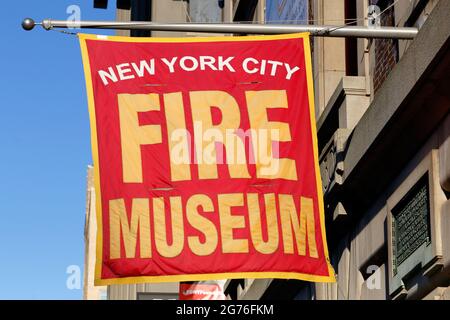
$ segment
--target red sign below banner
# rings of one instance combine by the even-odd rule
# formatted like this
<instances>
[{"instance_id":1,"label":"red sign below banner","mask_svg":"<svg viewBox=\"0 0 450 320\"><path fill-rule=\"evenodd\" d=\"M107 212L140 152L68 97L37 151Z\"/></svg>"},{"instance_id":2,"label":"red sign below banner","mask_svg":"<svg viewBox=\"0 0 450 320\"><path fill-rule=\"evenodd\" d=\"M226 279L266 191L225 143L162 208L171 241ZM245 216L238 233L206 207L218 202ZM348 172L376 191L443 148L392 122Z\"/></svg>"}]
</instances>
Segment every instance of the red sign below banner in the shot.
<instances>
[{"instance_id":1,"label":"red sign below banner","mask_svg":"<svg viewBox=\"0 0 450 320\"><path fill-rule=\"evenodd\" d=\"M227 280L219 280L215 281L210 281L188 282L181 282L179 288L179 300L226 300L224 292L224 285Z\"/></svg>"}]
</instances>

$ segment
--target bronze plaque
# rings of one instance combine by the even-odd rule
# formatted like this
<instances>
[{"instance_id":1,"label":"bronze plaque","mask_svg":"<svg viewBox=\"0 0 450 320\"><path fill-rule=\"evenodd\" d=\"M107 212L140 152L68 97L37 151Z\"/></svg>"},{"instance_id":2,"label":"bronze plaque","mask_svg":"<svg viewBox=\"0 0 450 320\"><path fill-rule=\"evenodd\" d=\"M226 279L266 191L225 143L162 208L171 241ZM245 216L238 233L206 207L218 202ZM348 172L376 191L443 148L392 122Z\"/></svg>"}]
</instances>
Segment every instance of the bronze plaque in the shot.
<instances>
[{"instance_id":1,"label":"bronze plaque","mask_svg":"<svg viewBox=\"0 0 450 320\"><path fill-rule=\"evenodd\" d=\"M393 266L394 274L396 274L398 266L404 261L421 246L425 243L429 244L431 240L430 231L430 219L429 194L428 173L421 178L392 210L393 220L392 228L393 254Z\"/></svg>"}]
</instances>

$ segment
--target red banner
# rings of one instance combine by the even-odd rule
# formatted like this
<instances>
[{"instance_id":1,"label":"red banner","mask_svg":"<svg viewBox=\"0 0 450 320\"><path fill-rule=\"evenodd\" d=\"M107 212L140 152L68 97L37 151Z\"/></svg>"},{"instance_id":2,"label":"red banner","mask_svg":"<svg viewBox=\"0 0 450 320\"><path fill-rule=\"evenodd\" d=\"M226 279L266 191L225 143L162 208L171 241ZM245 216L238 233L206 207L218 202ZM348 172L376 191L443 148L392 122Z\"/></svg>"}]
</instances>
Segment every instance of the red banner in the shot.
<instances>
[{"instance_id":1,"label":"red banner","mask_svg":"<svg viewBox=\"0 0 450 320\"><path fill-rule=\"evenodd\" d=\"M329 262L325 235L322 192L318 162L309 38L308 33L278 36L191 38L139 38L80 35L90 114L98 224L96 285L122 283L188 281L235 278L280 278L327 282L334 281L334 274Z\"/></svg>"}]
</instances>

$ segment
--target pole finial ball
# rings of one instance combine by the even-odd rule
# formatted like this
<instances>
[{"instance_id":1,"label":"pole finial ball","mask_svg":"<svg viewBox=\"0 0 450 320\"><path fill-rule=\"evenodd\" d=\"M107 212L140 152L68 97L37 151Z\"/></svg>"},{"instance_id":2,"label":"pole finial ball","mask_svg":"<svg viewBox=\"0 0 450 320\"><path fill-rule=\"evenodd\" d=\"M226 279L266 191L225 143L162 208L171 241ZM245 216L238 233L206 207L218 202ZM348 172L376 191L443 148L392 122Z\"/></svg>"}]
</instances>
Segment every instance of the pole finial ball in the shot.
<instances>
[{"instance_id":1,"label":"pole finial ball","mask_svg":"<svg viewBox=\"0 0 450 320\"><path fill-rule=\"evenodd\" d=\"M33 19L29 18L25 18L22 22L22 25L23 29L29 31L33 29L35 25L35 21Z\"/></svg>"}]
</instances>

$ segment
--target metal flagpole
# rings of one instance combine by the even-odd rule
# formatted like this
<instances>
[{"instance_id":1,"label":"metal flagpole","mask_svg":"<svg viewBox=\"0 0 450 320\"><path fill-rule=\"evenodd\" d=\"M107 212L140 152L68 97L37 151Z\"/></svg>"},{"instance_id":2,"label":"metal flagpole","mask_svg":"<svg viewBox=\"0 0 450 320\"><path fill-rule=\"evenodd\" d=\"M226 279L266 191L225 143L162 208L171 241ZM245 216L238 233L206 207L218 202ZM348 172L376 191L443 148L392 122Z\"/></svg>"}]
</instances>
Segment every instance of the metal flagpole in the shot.
<instances>
[{"instance_id":1,"label":"metal flagpole","mask_svg":"<svg viewBox=\"0 0 450 320\"><path fill-rule=\"evenodd\" d=\"M28 18L23 20L22 27L26 30L32 30L35 25L40 25L46 30L50 30L54 28L79 28L102 29L143 30L168 31L195 32L220 33L247 34L281 34L303 32L310 32L311 36L326 37L341 37L374 38L407 39L414 39L418 32L418 28L402 27L379 27L353 26L345 25L341 26L321 25L269 24L227 23L163 23L138 21L130 22L104 21L71 21L46 19L37 24L33 19Z\"/></svg>"}]
</instances>

